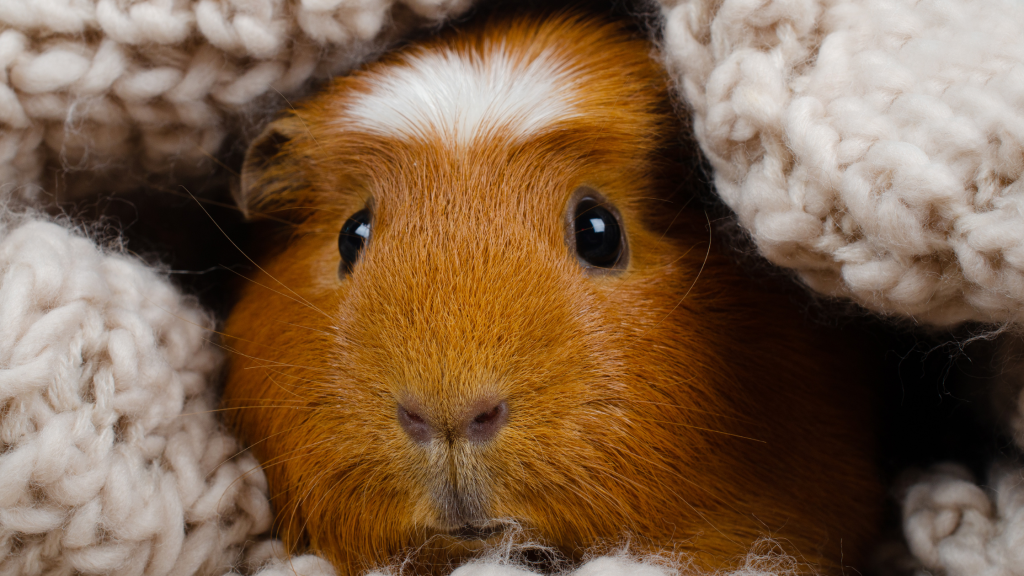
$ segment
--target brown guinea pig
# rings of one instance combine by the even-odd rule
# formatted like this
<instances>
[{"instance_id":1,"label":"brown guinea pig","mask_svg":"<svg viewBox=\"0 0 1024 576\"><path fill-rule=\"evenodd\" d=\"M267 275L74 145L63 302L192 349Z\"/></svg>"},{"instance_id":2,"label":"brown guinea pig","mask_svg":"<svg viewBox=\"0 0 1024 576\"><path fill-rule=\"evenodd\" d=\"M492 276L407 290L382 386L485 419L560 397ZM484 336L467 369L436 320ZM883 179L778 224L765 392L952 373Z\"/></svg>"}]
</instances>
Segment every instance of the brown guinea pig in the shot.
<instances>
[{"instance_id":1,"label":"brown guinea pig","mask_svg":"<svg viewBox=\"0 0 1024 576\"><path fill-rule=\"evenodd\" d=\"M651 46L622 24L566 13L541 17L498 17L407 47L342 78L271 125L250 148L237 196L244 211L292 221L288 234L260 260L261 269L243 292L225 328L233 354L223 397L229 420L265 465L278 517L277 532L294 551L311 550L329 559L342 574L354 574L413 551L452 563L513 527L577 560L588 550L629 539L634 549L693 553L697 565L714 570L736 565L759 537L772 536L812 570L838 571L866 548L880 503L865 394L840 346L804 322L788 297L746 277L711 238L705 212L685 205L692 195L680 166L679 121Z\"/></svg>"}]
</instances>

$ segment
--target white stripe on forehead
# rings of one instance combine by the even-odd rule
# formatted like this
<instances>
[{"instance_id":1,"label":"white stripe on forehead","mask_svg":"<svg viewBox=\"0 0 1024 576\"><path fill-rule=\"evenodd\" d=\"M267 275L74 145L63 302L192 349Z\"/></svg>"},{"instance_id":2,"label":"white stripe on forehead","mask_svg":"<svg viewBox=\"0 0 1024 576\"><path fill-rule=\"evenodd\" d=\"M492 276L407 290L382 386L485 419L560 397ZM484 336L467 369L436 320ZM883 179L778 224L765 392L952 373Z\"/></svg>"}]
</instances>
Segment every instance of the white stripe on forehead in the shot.
<instances>
[{"instance_id":1,"label":"white stripe on forehead","mask_svg":"<svg viewBox=\"0 0 1024 576\"><path fill-rule=\"evenodd\" d=\"M514 138L521 139L536 133L555 123L579 115L575 83L578 79L567 62L558 62L546 52L531 61L512 58L506 46L491 46L485 53L461 54L448 48L410 54L404 58L404 65L384 69L371 79L371 91L356 96L347 107L344 115L364 130L404 139L423 139L431 135L439 135L449 141L464 145L495 128L502 127Z\"/></svg>"}]
</instances>

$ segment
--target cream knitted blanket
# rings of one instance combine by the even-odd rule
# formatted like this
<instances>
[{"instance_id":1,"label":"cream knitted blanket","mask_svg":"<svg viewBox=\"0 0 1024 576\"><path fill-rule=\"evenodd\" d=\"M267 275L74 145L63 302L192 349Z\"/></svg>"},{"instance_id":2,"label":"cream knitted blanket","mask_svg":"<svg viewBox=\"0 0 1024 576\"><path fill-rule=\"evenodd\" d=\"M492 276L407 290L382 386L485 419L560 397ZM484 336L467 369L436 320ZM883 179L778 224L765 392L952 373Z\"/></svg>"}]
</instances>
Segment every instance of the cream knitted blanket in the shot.
<instances>
[{"instance_id":1,"label":"cream knitted blanket","mask_svg":"<svg viewBox=\"0 0 1024 576\"><path fill-rule=\"evenodd\" d=\"M945 326L965 320L1020 322L1024 317L1024 69L1024 5L1014 0L664 0L664 58L692 112L697 139L714 167L717 190L770 261L794 269L808 285L826 294L848 297L876 311ZM261 473L216 424L207 390L218 361L206 342L207 318L154 272L51 223L7 218L0 232L0 399L0 574L186 574L263 570L270 574L326 574L330 570L312 556L284 562L273 542L251 543L269 519ZM203 170L236 124L268 95L294 96L311 79L343 72L413 25L429 25L467 9L470 0L0 0L0 192L14 200L39 198L44 165L85 170L110 165L153 172ZM1000 475L990 496L960 472L925 478L907 494L907 538L922 565L939 574L1024 574L1014 550L1024 549L1023 495L1013 473ZM578 574L667 574L682 567L620 556L592 560ZM495 557L459 571L516 575L507 558ZM784 573L786 566L754 554L743 574Z\"/></svg>"},{"instance_id":2,"label":"cream knitted blanket","mask_svg":"<svg viewBox=\"0 0 1024 576\"><path fill-rule=\"evenodd\" d=\"M1024 4L1012 0L669 0L666 7L665 57L693 114L697 138L714 168L717 191L771 262L794 269L805 283L824 294L850 298L875 311L942 326L968 320L1000 322L1024 320L1024 64Z\"/></svg>"}]
</instances>

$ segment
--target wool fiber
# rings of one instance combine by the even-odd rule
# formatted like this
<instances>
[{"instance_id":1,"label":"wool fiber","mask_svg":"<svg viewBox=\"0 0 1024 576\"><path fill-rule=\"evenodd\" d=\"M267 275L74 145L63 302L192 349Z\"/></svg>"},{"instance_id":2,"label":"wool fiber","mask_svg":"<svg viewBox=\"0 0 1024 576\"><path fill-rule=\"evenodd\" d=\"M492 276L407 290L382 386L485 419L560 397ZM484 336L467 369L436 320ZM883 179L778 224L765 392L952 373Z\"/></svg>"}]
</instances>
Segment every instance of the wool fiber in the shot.
<instances>
[{"instance_id":1,"label":"wool fiber","mask_svg":"<svg viewBox=\"0 0 1024 576\"><path fill-rule=\"evenodd\" d=\"M238 118L268 96L294 96L311 80L345 72L395 37L417 25L434 24L467 8L470 0L145 0L129 2L114 0L13 0L0 2L0 193L30 200L38 195L42 170L48 160L65 168L85 170L114 162L126 170L138 164L148 173L165 172L175 165L178 174L211 167L204 160L219 152L223 140Z\"/></svg>"},{"instance_id":2,"label":"wool fiber","mask_svg":"<svg viewBox=\"0 0 1024 576\"><path fill-rule=\"evenodd\" d=\"M8 215L0 223L0 442L0 575L21 576L74 573L143 576L222 573L235 564L245 542L268 529L272 518L263 474L254 458L242 451L214 416L212 389L222 358L209 341L212 325L209 316L143 262L114 252L105 252L89 239L52 222Z\"/></svg>"},{"instance_id":3,"label":"wool fiber","mask_svg":"<svg viewBox=\"0 0 1024 576\"><path fill-rule=\"evenodd\" d=\"M826 295L850 298L874 311L936 325L952 325L963 321L1018 322L1024 319L1024 104L1024 5L1014 0L664 0L665 59L693 116L696 137L713 167L717 191L769 261L796 271L805 284Z\"/></svg>"},{"instance_id":4,"label":"wool fiber","mask_svg":"<svg viewBox=\"0 0 1024 576\"><path fill-rule=\"evenodd\" d=\"M936 467L920 477L907 492L903 502L904 533L911 551L924 570L946 576L1024 576L1024 470L1014 466L997 466L990 472L987 485L978 485L968 471L961 466L947 464Z\"/></svg>"}]
</instances>

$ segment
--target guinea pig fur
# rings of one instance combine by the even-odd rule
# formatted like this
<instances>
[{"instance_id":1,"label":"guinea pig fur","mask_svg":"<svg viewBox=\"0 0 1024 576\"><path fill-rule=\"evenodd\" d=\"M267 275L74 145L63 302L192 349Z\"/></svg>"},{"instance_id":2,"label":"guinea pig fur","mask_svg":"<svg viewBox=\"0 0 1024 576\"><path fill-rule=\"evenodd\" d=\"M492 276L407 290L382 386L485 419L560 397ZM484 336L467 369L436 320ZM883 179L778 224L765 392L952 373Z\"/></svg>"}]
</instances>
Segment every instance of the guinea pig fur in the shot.
<instances>
[{"instance_id":1,"label":"guinea pig fur","mask_svg":"<svg viewBox=\"0 0 1024 576\"><path fill-rule=\"evenodd\" d=\"M835 573L861 556L872 536L882 498L874 463L869 400L845 345L804 321L788 296L749 278L712 239L704 210L686 206L694 191L679 163L681 131L665 78L647 42L620 23L570 12L532 17L495 17L404 48L340 79L272 123L250 148L236 196L244 212L291 222L279 244L267 250L224 327L232 352L223 399L229 421L265 466L277 515L276 531L294 551L315 550L348 576L419 550L418 572L440 571L513 527L572 558L628 539L634 550L693 554L695 565L712 570L735 566L759 537L770 536L814 570Z\"/></svg>"}]
</instances>

